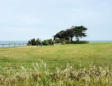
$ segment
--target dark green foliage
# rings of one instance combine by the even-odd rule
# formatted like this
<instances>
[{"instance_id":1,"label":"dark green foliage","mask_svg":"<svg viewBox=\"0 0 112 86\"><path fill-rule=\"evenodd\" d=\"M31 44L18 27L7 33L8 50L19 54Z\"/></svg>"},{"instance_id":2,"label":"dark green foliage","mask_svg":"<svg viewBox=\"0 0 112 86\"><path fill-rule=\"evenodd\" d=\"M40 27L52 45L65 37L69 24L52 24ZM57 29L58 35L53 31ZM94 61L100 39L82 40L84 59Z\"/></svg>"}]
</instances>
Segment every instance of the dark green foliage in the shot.
<instances>
[{"instance_id":1,"label":"dark green foliage","mask_svg":"<svg viewBox=\"0 0 112 86\"><path fill-rule=\"evenodd\" d=\"M72 43L74 35L75 35L74 32L74 30L72 29L67 29L66 32L67 37L70 42Z\"/></svg>"},{"instance_id":2,"label":"dark green foliage","mask_svg":"<svg viewBox=\"0 0 112 86\"><path fill-rule=\"evenodd\" d=\"M39 39L30 39L32 40L28 41L28 45L38 46L47 45L53 45L54 43L52 39L42 41L38 38Z\"/></svg>"},{"instance_id":3,"label":"dark green foliage","mask_svg":"<svg viewBox=\"0 0 112 86\"><path fill-rule=\"evenodd\" d=\"M74 26L70 29L72 29L74 33L74 35L76 38L77 42L79 42L79 38L86 37L87 36L85 32L85 31L88 29L83 26Z\"/></svg>"},{"instance_id":4,"label":"dark green foliage","mask_svg":"<svg viewBox=\"0 0 112 86\"><path fill-rule=\"evenodd\" d=\"M44 40L42 43L42 45L53 45L54 43L52 39L47 39L49 40Z\"/></svg>"},{"instance_id":5,"label":"dark green foliage","mask_svg":"<svg viewBox=\"0 0 112 86\"><path fill-rule=\"evenodd\" d=\"M50 45L54 45L54 41L51 39L50 38L49 43Z\"/></svg>"},{"instance_id":6,"label":"dark green foliage","mask_svg":"<svg viewBox=\"0 0 112 86\"><path fill-rule=\"evenodd\" d=\"M32 38L34 39L29 40L27 45L31 45L35 46L38 45L38 46L42 44L41 40L38 38L39 39Z\"/></svg>"},{"instance_id":7,"label":"dark green foliage","mask_svg":"<svg viewBox=\"0 0 112 86\"><path fill-rule=\"evenodd\" d=\"M34 37L33 39L32 39L28 41L28 45L36 45L36 41Z\"/></svg>"},{"instance_id":8,"label":"dark green foliage","mask_svg":"<svg viewBox=\"0 0 112 86\"><path fill-rule=\"evenodd\" d=\"M63 30L59 32L54 36L54 40L56 40L58 38L62 40L64 40L66 37L66 31Z\"/></svg>"},{"instance_id":9,"label":"dark green foliage","mask_svg":"<svg viewBox=\"0 0 112 86\"><path fill-rule=\"evenodd\" d=\"M41 44L42 46L42 41L38 38L36 41L36 45L40 46Z\"/></svg>"},{"instance_id":10,"label":"dark green foliage","mask_svg":"<svg viewBox=\"0 0 112 86\"><path fill-rule=\"evenodd\" d=\"M79 38L85 37L87 36L85 32L87 30L87 28L85 28L84 26L72 26L71 28L64 31L64 30L63 30L57 33L54 37L54 40L57 43L57 38L58 40L61 40L60 43L63 43L63 42L67 41L67 43L73 43L73 37L76 37L77 43L79 42ZM59 42L59 41L58 42Z\"/></svg>"},{"instance_id":11,"label":"dark green foliage","mask_svg":"<svg viewBox=\"0 0 112 86\"><path fill-rule=\"evenodd\" d=\"M90 42L88 41L82 41L76 42L78 41L73 41L73 44L88 44Z\"/></svg>"},{"instance_id":12,"label":"dark green foliage","mask_svg":"<svg viewBox=\"0 0 112 86\"><path fill-rule=\"evenodd\" d=\"M55 39L55 43L62 43L62 40L60 39Z\"/></svg>"}]
</instances>

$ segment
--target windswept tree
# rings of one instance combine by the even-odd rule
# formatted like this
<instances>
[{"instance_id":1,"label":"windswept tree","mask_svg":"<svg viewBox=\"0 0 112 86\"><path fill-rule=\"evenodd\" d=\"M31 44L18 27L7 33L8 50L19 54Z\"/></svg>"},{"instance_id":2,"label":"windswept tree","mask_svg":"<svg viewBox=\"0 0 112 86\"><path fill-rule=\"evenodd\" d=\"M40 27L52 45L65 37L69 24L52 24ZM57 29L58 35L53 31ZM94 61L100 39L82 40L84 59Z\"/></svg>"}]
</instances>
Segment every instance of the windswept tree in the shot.
<instances>
[{"instance_id":1,"label":"windswept tree","mask_svg":"<svg viewBox=\"0 0 112 86\"><path fill-rule=\"evenodd\" d=\"M87 28L83 26L72 26L72 28L71 28L73 31L74 35L76 38L77 42L79 42L79 39L83 37L86 37L87 36L86 33Z\"/></svg>"},{"instance_id":2,"label":"windswept tree","mask_svg":"<svg viewBox=\"0 0 112 86\"><path fill-rule=\"evenodd\" d=\"M62 42L66 40L70 42L71 44L73 42L73 38L76 37L77 42L79 42L79 39L83 37L86 37L87 36L85 32L87 29L86 27L82 26L73 26L69 29L65 30L63 30L59 32L54 36L54 40L58 39L62 41Z\"/></svg>"}]
</instances>

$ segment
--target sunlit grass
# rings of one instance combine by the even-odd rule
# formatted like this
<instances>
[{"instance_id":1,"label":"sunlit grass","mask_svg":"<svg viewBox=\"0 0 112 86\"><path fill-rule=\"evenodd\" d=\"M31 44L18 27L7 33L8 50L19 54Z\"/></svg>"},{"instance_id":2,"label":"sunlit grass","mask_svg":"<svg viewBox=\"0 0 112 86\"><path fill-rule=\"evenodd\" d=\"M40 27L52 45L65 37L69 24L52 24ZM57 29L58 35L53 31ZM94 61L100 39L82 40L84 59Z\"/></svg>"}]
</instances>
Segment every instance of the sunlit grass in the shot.
<instances>
[{"instance_id":1,"label":"sunlit grass","mask_svg":"<svg viewBox=\"0 0 112 86\"><path fill-rule=\"evenodd\" d=\"M41 60L45 60L49 65L62 64L67 64L65 63L70 62L72 64L77 66L80 62L81 63L84 65L88 66L88 64L92 64L105 65L110 65L112 62L112 43L91 43L89 44L82 44L80 45L76 44L62 45L46 46L33 47L31 46L24 47L8 48L0 48L0 59L1 65L14 64L19 64L17 65L24 64L29 64L33 62L37 62Z\"/></svg>"},{"instance_id":2,"label":"sunlit grass","mask_svg":"<svg viewBox=\"0 0 112 86\"><path fill-rule=\"evenodd\" d=\"M91 65L95 67L95 69L93 69L93 72L100 71L102 73L98 68L99 67L101 67L104 72L106 71L109 70L109 74L111 73L110 71L112 71L112 43L110 42L106 43L99 43L81 44L73 44L63 45L45 46L30 46L24 47L0 48L0 80L2 77L4 81L0 81L0 82L4 82L7 81L8 79L8 83L2 83L3 84L6 86L10 85L10 86L13 86L12 84L20 86L32 86L31 84L34 86L48 86L46 84L53 86L59 86L61 82L62 85L60 86L78 86L82 84L82 86L110 86L112 85L111 81L112 79L112 75L108 77L105 77L101 75L99 75L100 79L101 80L97 81L96 77L95 80L87 74L88 77L92 79L88 82L82 81L82 78L85 78L83 77L79 77L79 81L77 80L71 80L71 78L69 78L69 81L66 77L59 75L57 75L56 70L57 66L62 74L66 69L66 65L69 63L72 67L72 71L71 69L69 70L76 73L82 73L80 70L86 69L87 72L90 72ZM33 73L34 77L35 76L34 69L31 68L36 67L31 65L34 63L41 63L42 60L46 62L47 66L47 72L49 69L48 75L45 75L45 78L44 76L40 74L40 78L42 81L38 82L39 85L37 85L37 80L36 83L34 79L35 78L31 78ZM55 74L56 82L53 82L52 84L52 79L50 74ZM29 77L31 77L29 79L26 80L27 75ZM43 66L41 72L45 72L43 68ZM23 78L23 74L26 76L24 80ZM16 76L20 77L20 79L19 81ZM40 68L39 71L36 72L36 74L40 72ZM67 72L68 76L71 72ZM15 80L13 84L13 79L17 80L16 81ZM23 80L22 85L21 82L20 84L21 80ZM21 65L23 68L21 71ZM26 71L27 72L23 71L24 68ZM13 75L9 73L13 73L15 75ZM46 79L48 79L48 83L47 83ZM30 84L29 82L30 80L31 82ZM39 78L39 77L35 77L37 78ZM105 80L106 80L107 80L106 83ZM8 73L9 75L6 74ZM17 75L19 74L20 76ZM11 85L10 84L9 83L11 83Z\"/></svg>"}]
</instances>

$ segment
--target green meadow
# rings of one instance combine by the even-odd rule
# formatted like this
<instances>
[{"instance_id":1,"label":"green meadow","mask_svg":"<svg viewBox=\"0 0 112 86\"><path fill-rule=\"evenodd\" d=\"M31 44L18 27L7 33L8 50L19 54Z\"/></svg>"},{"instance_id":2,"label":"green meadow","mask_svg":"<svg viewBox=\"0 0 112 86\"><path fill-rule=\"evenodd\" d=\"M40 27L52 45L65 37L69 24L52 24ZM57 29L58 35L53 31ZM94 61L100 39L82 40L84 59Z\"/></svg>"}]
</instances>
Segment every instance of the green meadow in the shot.
<instances>
[{"instance_id":1,"label":"green meadow","mask_svg":"<svg viewBox=\"0 0 112 86\"><path fill-rule=\"evenodd\" d=\"M97 43L93 42L95 43L83 44L67 44L63 45L59 44L56 44L52 46L32 46L20 47L4 48L0 48L0 86L112 86L111 79L112 81L112 44L111 42L107 42ZM66 65L69 64L69 67Z\"/></svg>"},{"instance_id":2,"label":"green meadow","mask_svg":"<svg viewBox=\"0 0 112 86\"><path fill-rule=\"evenodd\" d=\"M111 41L110 43L106 42L108 43L99 43L81 44L74 44L62 45L58 44L53 46L30 46L22 47L4 48L0 48L0 65L3 66L10 66L17 65L15 66L24 65L29 65L29 67L31 63L34 63L42 60L46 62L49 66L56 67L54 66L58 65L62 66L68 63L72 64L75 67L77 67L81 65L85 67L86 67L90 64L97 65L106 66L110 66L112 63L112 45Z\"/></svg>"}]
</instances>

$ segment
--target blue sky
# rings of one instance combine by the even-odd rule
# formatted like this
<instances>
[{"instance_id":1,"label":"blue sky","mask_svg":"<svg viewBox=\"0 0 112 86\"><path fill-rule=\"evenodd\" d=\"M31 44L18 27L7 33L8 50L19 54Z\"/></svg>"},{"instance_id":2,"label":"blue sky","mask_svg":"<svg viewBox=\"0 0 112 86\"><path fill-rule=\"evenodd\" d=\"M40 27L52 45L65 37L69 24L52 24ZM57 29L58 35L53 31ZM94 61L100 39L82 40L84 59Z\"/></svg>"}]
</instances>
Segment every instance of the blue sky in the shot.
<instances>
[{"instance_id":1,"label":"blue sky","mask_svg":"<svg viewBox=\"0 0 112 86\"><path fill-rule=\"evenodd\" d=\"M70 28L72 26L79 25L83 25L88 28L87 35L88 33L88 37L84 38L86 40L112 40L112 0L1 0L0 3L0 40L28 40L35 37L36 38L45 39L52 38L54 34L61 30Z\"/></svg>"}]
</instances>

